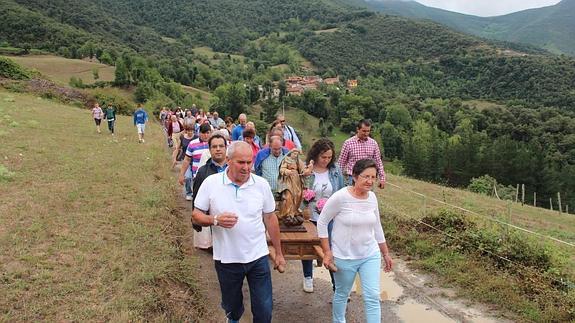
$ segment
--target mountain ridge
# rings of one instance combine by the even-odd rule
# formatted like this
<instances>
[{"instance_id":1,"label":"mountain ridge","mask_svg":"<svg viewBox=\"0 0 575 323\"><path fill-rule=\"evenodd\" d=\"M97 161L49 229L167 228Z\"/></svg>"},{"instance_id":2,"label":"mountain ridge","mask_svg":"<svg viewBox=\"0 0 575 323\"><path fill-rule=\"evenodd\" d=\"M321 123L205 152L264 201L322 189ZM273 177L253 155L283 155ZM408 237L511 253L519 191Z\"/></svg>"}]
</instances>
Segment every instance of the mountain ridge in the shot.
<instances>
[{"instance_id":1,"label":"mountain ridge","mask_svg":"<svg viewBox=\"0 0 575 323\"><path fill-rule=\"evenodd\" d=\"M427 6L415 1L385 0L344 0L349 4L389 14L421 19L429 19L460 31L482 37L495 40L515 42L533 45L550 51L557 54L575 55L575 39L568 36L575 32L575 0L564 0L554 5L524 10L504 15L491 17L482 17L454 12L442 9Z\"/></svg>"}]
</instances>

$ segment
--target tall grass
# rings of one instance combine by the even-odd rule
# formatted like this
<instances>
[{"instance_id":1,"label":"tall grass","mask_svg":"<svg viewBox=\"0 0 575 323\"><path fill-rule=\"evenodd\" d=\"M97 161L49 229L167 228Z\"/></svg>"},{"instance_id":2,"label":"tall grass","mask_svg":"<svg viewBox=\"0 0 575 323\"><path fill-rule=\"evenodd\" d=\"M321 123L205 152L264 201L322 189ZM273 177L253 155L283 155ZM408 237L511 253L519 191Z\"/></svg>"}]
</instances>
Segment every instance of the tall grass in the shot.
<instances>
[{"instance_id":1,"label":"tall grass","mask_svg":"<svg viewBox=\"0 0 575 323\"><path fill-rule=\"evenodd\" d=\"M97 133L89 112L31 96L0 91L0 111L20 124L15 127L5 127L6 118L0 119L0 128L8 130L0 134L0 159L10 174L10 181L0 181L0 321L130 321L157 320L194 321L203 309L201 301L195 296L194 263L183 255L177 243L185 233L175 203L175 188L160 129L149 125L146 144L138 144L136 132L130 117L118 117L115 138L108 134L103 122L101 135Z\"/></svg>"}]
</instances>

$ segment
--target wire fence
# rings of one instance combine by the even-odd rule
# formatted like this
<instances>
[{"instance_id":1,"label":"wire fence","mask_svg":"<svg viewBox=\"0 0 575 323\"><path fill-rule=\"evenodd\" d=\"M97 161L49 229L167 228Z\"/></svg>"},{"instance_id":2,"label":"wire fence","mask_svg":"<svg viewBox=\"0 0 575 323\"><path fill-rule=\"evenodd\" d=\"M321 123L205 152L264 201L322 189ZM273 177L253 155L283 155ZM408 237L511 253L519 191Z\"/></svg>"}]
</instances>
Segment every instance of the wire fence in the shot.
<instances>
[{"instance_id":1,"label":"wire fence","mask_svg":"<svg viewBox=\"0 0 575 323\"><path fill-rule=\"evenodd\" d=\"M514 230L531 236L536 237L540 240L546 240L560 245L570 252L574 251L575 243L567 241L545 234L544 234L495 218L495 215L487 215L467 208L443 201L425 194L420 193L388 181L386 184L386 191L383 196L383 208L391 210L397 215L405 220L414 221L414 229L418 225L424 226L454 240L466 243L471 246L476 250L507 263L517 269L540 276L545 275L541 271L517 262L482 246L478 242L455 235L424 221L423 218L432 211L447 207L463 212L483 221L507 230ZM563 279L559 279L549 276L544 276L559 285L563 286L570 290L575 289L575 282ZM389 187L394 188L403 192L401 197L404 201L398 201L398 194L390 194ZM419 216L413 212L419 208ZM575 262L575 254L573 259Z\"/></svg>"},{"instance_id":2,"label":"wire fence","mask_svg":"<svg viewBox=\"0 0 575 323\"><path fill-rule=\"evenodd\" d=\"M408 193L421 198L421 213L425 216L430 208L430 204L431 202L456 209L463 212L468 213L486 220L491 221L510 228L516 230L535 236L553 241L553 242L565 245L571 247L575 247L575 243L570 242L548 235L544 234L506 222L489 215L482 214L478 212L470 210L466 208L443 201L437 199L429 196L397 185L388 181L385 186L391 186Z\"/></svg>"}]
</instances>

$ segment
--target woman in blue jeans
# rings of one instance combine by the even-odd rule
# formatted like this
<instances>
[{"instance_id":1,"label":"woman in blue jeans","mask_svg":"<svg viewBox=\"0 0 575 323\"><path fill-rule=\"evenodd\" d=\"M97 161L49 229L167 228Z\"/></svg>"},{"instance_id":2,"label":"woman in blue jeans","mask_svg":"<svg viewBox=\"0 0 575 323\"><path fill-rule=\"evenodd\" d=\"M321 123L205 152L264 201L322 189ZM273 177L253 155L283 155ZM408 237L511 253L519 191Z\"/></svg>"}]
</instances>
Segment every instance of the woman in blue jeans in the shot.
<instances>
[{"instance_id":1,"label":"woman in blue jeans","mask_svg":"<svg viewBox=\"0 0 575 323\"><path fill-rule=\"evenodd\" d=\"M320 205L326 200L335 192L344 187L344 179L341 171L335 162L335 150L333 142L325 137L316 141L312 146L308 153L306 160L306 164L313 164L313 170L308 182L309 189L313 190L315 194L315 199L309 205L311 216L310 221L317 225L320 211L318 207L318 202L323 200ZM313 293L313 260L302 260L302 265L304 277L303 282L303 290L309 293ZM332 276L332 285L333 283L333 275L329 274Z\"/></svg>"},{"instance_id":2,"label":"woman in blue jeans","mask_svg":"<svg viewBox=\"0 0 575 323\"><path fill-rule=\"evenodd\" d=\"M346 322L345 317L347 302L356 274L360 275L367 323L379 323L381 319L380 294L380 278L381 258L384 258L386 273L392 269L392 262L386 242L380 219L377 198L371 190L377 179L377 167L375 161L368 159L361 159L354 165L352 173L354 182L352 186L345 187L332 195L322 210L318 223L318 232L324 254L324 266L334 271L335 287L332 310L334 323L341 323ZM331 248L328 238L328 224L333 220L333 230L331 234Z\"/></svg>"}]
</instances>

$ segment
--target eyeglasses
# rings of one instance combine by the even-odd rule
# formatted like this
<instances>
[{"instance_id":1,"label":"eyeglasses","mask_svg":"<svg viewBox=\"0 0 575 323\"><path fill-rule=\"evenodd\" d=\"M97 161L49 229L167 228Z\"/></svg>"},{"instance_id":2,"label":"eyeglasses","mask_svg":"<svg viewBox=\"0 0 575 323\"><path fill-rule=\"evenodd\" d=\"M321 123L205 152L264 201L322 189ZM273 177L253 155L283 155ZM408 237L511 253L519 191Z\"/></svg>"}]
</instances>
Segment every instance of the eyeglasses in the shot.
<instances>
[{"instance_id":1,"label":"eyeglasses","mask_svg":"<svg viewBox=\"0 0 575 323\"><path fill-rule=\"evenodd\" d=\"M377 178L377 176L360 175L358 175L358 176L358 177L364 180L371 180L375 181Z\"/></svg>"}]
</instances>

